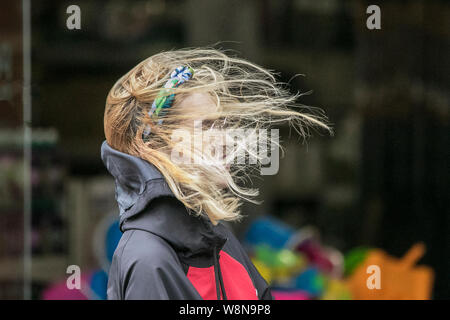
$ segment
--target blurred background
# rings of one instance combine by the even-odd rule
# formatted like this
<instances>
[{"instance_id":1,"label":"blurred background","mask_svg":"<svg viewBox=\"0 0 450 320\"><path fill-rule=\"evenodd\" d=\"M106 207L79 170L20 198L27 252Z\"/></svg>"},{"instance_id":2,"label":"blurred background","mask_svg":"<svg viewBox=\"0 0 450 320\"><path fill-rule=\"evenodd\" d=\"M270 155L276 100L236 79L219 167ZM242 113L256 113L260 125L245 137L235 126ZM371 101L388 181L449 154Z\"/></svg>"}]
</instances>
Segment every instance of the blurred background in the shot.
<instances>
[{"instance_id":1,"label":"blurred background","mask_svg":"<svg viewBox=\"0 0 450 320\"><path fill-rule=\"evenodd\" d=\"M114 183L100 159L100 145L104 139L103 114L106 95L116 80L143 59L164 50L205 45L235 50L239 56L280 72L280 81L290 81L292 91L311 92L298 102L324 109L334 127L335 137L314 133L306 144L287 128L281 127L280 136L286 150L278 175L254 179L254 185L260 187L263 205L245 205L243 211L248 217L240 224L230 225L244 243L261 273L281 292L278 297L303 298L365 298L358 286L364 286L368 275L361 267L365 261L388 261L404 281L395 294L373 297L450 299L449 130L449 108L450 2L441 0L399 0L368 2L360 0L185 0L25 1L3 0L0 5L0 299L104 299L107 268L119 234L116 222L118 210L114 197ZM78 265L81 269L84 289L77 293L66 288L68 265ZM381 30L369 30L366 25L369 4L377 4L381 10ZM81 29L69 30L66 25L68 7L74 4L81 9ZM408 268L395 269L411 247ZM337 280L333 296L332 282Z\"/></svg>"}]
</instances>

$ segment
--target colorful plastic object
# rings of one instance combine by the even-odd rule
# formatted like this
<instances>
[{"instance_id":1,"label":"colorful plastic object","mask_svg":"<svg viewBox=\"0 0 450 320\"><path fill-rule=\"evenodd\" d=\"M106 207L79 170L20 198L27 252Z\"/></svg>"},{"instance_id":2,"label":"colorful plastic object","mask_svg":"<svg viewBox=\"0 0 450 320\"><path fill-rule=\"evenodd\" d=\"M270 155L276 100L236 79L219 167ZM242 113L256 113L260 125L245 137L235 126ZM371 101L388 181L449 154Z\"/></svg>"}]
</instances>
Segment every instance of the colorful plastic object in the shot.
<instances>
[{"instance_id":1,"label":"colorful plastic object","mask_svg":"<svg viewBox=\"0 0 450 320\"><path fill-rule=\"evenodd\" d=\"M244 241L247 246L253 246L258 245L265 244L275 249L280 249L284 247L295 233L295 230L289 226L273 218L267 217L256 219L252 224L251 224L244 237Z\"/></svg>"},{"instance_id":2,"label":"colorful plastic object","mask_svg":"<svg viewBox=\"0 0 450 320\"><path fill-rule=\"evenodd\" d=\"M119 224L119 220L117 219L112 222L107 229L105 237L105 246L106 256L107 260L111 263L114 252L119 242L122 235L122 232L120 231Z\"/></svg>"},{"instance_id":3,"label":"colorful plastic object","mask_svg":"<svg viewBox=\"0 0 450 320\"><path fill-rule=\"evenodd\" d=\"M322 245L319 240L314 238L310 238L300 243L296 246L295 250L305 255L310 263L315 266L324 273L332 275L334 277L338 277L342 276L344 265L344 259L342 255L338 250L328 247Z\"/></svg>"},{"instance_id":4,"label":"colorful plastic object","mask_svg":"<svg viewBox=\"0 0 450 320\"><path fill-rule=\"evenodd\" d=\"M306 262L302 255L294 252L290 250L286 249L277 250L273 249L267 245L257 245L254 250L254 258L258 263L262 264L270 270L270 278L276 280L281 281L285 281L306 267Z\"/></svg>"},{"instance_id":5,"label":"colorful plastic object","mask_svg":"<svg viewBox=\"0 0 450 320\"><path fill-rule=\"evenodd\" d=\"M81 289L68 289L66 283L65 279L50 285L43 293L41 297L45 300L103 300L107 299L107 289L108 273L112 258L115 250L121 237L122 233L119 228L119 223L115 214L105 217L99 224L96 229L93 242L94 244L94 251L100 268L86 272L81 272Z\"/></svg>"},{"instance_id":6,"label":"colorful plastic object","mask_svg":"<svg viewBox=\"0 0 450 320\"><path fill-rule=\"evenodd\" d=\"M423 300L430 299L431 295L434 278L434 272L430 267L424 266L415 266L416 262L422 257L425 251L425 246L422 244L416 244L400 259L393 257L378 249L370 251L363 264L357 267L352 275L348 278L348 284L354 299L363 300Z\"/></svg>"},{"instance_id":7,"label":"colorful plastic object","mask_svg":"<svg viewBox=\"0 0 450 320\"><path fill-rule=\"evenodd\" d=\"M321 297L322 300L351 300L352 296L347 284L343 281L339 279L337 279L329 278L326 283L326 287L322 296Z\"/></svg>"},{"instance_id":8,"label":"colorful plastic object","mask_svg":"<svg viewBox=\"0 0 450 320\"><path fill-rule=\"evenodd\" d=\"M295 289L300 290L307 292L311 296L316 297L321 295L324 290L326 281L325 277L323 276L317 268L310 267L293 279L293 284Z\"/></svg>"},{"instance_id":9,"label":"colorful plastic object","mask_svg":"<svg viewBox=\"0 0 450 320\"><path fill-rule=\"evenodd\" d=\"M276 300L307 300L311 299L307 292L300 290L291 290L287 291L283 290L272 290L272 295L275 301Z\"/></svg>"},{"instance_id":10,"label":"colorful plastic object","mask_svg":"<svg viewBox=\"0 0 450 320\"><path fill-rule=\"evenodd\" d=\"M81 272L80 285L80 289L75 288L71 289L68 288L66 279L62 280L51 285L44 290L41 295L41 299L46 300L87 300L91 298L91 294L90 283L92 274L93 273L89 272L85 274Z\"/></svg>"},{"instance_id":11,"label":"colorful plastic object","mask_svg":"<svg viewBox=\"0 0 450 320\"><path fill-rule=\"evenodd\" d=\"M107 273L103 270L102 271L101 269L94 272L91 277L90 284L91 292L92 290L90 299L93 300L106 300L107 298L107 287L108 277Z\"/></svg>"},{"instance_id":12,"label":"colorful plastic object","mask_svg":"<svg viewBox=\"0 0 450 320\"><path fill-rule=\"evenodd\" d=\"M356 268L364 262L368 255L371 249L367 247L358 247L353 249L345 255L344 260L344 276L349 276L353 273Z\"/></svg>"},{"instance_id":13,"label":"colorful plastic object","mask_svg":"<svg viewBox=\"0 0 450 320\"><path fill-rule=\"evenodd\" d=\"M273 273L271 269L272 268L270 268L262 262L254 258L251 258L252 262L260 274L266 281L269 285L273 280Z\"/></svg>"}]
</instances>

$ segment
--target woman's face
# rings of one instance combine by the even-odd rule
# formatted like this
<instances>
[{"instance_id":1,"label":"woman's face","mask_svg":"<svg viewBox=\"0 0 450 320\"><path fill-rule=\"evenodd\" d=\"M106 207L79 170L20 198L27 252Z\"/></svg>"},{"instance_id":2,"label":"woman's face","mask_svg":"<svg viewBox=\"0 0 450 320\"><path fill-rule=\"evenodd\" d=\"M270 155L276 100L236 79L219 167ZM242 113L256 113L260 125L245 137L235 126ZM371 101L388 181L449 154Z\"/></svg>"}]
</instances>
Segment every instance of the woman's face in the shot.
<instances>
[{"instance_id":1,"label":"woman's face","mask_svg":"<svg viewBox=\"0 0 450 320\"><path fill-rule=\"evenodd\" d=\"M217 105L210 95L205 93L193 93L182 100L179 104L179 108L185 113L194 115L193 119L187 120L183 125L194 133L194 135L191 140L200 139L198 133L201 131L202 150L200 152L202 153L205 165L210 165L219 166L226 169L227 172L231 166L227 162L226 155L225 132L223 126L224 121L208 119L207 115L217 111ZM198 114L198 118L194 116Z\"/></svg>"}]
</instances>

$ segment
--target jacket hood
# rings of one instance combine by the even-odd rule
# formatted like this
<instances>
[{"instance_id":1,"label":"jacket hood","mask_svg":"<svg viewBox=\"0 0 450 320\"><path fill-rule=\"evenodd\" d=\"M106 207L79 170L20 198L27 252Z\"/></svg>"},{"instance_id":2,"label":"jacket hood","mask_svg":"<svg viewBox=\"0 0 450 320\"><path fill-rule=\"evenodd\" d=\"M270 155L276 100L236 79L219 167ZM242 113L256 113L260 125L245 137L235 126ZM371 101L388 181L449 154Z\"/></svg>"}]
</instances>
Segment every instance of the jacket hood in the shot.
<instances>
[{"instance_id":1,"label":"jacket hood","mask_svg":"<svg viewBox=\"0 0 450 320\"><path fill-rule=\"evenodd\" d=\"M153 199L162 196L174 196L163 176L157 168L149 162L137 157L124 153L112 148L105 140L101 147L101 156L102 160L110 174L115 178L115 196L119 207L121 222L125 219L140 213Z\"/></svg>"},{"instance_id":2,"label":"jacket hood","mask_svg":"<svg viewBox=\"0 0 450 320\"><path fill-rule=\"evenodd\" d=\"M211 250L213 246L221 246L227 241L219 226L214 226L207 217L202 216L198 217L191 215L185 206L178 200L170 189L162 173L152 164L142 159L119 151L111 147L105 140L101 147L101 157L109 173L115 178L115 196L120 210L120 229L124 231L130 229L138 229L150 232L159 236L168 242L178 251L184 252L186 256ZM156 202L158 199L170 197L170 201L161 206L158 206L159 210L146 210L152 202Z\"/></svg>"}]
</instances>

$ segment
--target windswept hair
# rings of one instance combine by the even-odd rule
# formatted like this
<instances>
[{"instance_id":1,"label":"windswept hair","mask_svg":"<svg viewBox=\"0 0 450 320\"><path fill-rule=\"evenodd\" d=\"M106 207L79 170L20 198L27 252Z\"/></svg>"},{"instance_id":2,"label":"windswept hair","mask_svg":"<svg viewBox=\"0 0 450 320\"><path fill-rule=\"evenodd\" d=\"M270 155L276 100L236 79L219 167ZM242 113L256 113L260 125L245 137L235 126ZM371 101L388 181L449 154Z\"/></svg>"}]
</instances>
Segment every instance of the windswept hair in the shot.
<instances>
[{"instance_id":1,"label":"windswept hair","mask_svg":"<svg viewBox=\"0 0 450 320\"><path fill-rule=\"evenodd\" d=\"M288 123L303 138L309 136L309 129L314 127L331 130L325 122L326 118L321 110L309 108L297 103L300 93L292 94L285 84L277 81L274 72L240 58L230 56L225 51L212 48L189 48L158 53L144 60L117 81L108 94L104 117L104 129L107 142L112 147L120 151L143 159L151 163L160 170L174 194L184 205L198 215L206 214L214 224L221 220L231 221L241 218L240 207L243 200L258 202L254 199L258 194L258 190L244 186L242 182L252 171L261 167L261 159L256 155L257 163L234 163L228 168L217 164L217 159L187 144L183 153L192 157L199 154L206 160L199 164L174 162L171 152L182 144L174 140L172 134L180 129L196 134L192 128L195 120L202 120L207 129L213 126L222 128L233 129L241 128L258 130L271 128L274 124ZM175 97L173 105L164 116L164 123L156 126L147 114L154 100L174 69L180 66L190 66L195 73L192 79L174 89ZM213 102L214 108L207 110L200 108L198 112L185 112L180 106L181 101L194 94L207 95ZM248 143L240 143L225 155L229 158L243 148L250 154L255 150L254 141L249 139ZM148 124L151 128L149 139L143 139L142 134Z\"/></svg>"}]
</instances>

